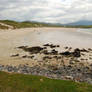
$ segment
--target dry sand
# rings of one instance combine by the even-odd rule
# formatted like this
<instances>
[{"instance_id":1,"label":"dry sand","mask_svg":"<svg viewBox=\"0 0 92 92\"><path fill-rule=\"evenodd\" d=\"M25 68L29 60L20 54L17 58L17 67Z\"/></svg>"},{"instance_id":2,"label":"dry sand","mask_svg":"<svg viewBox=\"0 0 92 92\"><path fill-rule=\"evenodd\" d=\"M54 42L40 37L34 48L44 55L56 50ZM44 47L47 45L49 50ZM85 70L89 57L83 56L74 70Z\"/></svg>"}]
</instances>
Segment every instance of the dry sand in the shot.
<instances>
[{"instance_id":1,"label":"dry sand","mask_svg":"<svg viewBox=\"0 0 92 92\"><path fill-rule=\"evenodd\" d=\"M42 46L43 44L50 43L58 45L59 45L62 47L58 50L60 50L64 47L69 46L67 47L78 48L92 48L92 36L91 32L90 34L84 32L78 31L80 29L72 28L27 28L23 29L9 30L0 30L0 64L11 65L25 64L29 64L32 65L36 63L34 62L38 63L35 61L35 62L29 59L24 59L20 57L14 58L9 57L14 54L21 53L21 55L23 54L21 50L16 49L16 47L23 46Z\"/></svg>"}]
</instances>

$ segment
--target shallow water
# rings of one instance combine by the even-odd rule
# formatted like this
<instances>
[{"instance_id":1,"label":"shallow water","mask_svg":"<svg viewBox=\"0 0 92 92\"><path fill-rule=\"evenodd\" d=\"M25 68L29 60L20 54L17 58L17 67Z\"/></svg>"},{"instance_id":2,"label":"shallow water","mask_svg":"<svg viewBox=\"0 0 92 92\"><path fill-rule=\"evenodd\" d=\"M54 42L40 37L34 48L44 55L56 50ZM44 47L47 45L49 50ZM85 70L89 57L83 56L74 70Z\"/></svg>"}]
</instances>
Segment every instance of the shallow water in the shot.
<instances>
[{"instance_id":1,"label":"shallow water","mask_svg":"<svg viewBox=\"0 0 92 92\"><path fill-rule=\"evenodd\" d=\"M38 30L32 33L28 33L30 34L24 36L23 39L24 43L22 44L27 45L34 45L32 46L37 45L42 45L48 43L57 44L63 46L63 47L66 46L77 48L77 47L82 48L91 48L92 46L92 42L91 44L92 40L92 34L87 32L86 31L86 30L81 29L79 32L79 29L74 31L68 30L56 29L58 30L43 30L45 31L41 30Z\"/></svg>"}]
</instances>

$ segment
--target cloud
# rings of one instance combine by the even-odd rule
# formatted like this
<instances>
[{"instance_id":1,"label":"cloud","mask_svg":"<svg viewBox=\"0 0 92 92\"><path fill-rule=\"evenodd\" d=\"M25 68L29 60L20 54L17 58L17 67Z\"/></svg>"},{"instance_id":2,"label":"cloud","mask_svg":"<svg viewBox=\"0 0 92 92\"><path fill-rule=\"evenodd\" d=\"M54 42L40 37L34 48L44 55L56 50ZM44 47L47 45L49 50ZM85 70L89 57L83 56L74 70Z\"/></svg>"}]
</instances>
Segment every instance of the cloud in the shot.
<instances>
[{"instance_id":1,"label":"cloud","mask_svg":"<svg viewBox=\"0 0 92 92\"><path fill-rule=\"evenodd\" d=\"M20 21L29 20L44 22L48 22L63 23L67 23L76 21L81 20L92 20L91 15L92 17L92 0L0 0L0 19L8 19Z\"/></svg>"}]
</instances>

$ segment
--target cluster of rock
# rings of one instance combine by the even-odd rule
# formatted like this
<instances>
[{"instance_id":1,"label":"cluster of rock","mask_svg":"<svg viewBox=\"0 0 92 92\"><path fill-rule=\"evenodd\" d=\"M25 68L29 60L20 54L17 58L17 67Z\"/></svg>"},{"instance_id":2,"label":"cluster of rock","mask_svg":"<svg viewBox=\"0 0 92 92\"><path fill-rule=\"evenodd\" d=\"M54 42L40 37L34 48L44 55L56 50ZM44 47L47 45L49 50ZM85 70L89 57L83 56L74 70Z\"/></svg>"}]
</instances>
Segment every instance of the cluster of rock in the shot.
<instances>
[{"instance_id":1,"label":"cluster of rock","mask_svg":"<svg viewBox=\"0 0 92 92\"><path fill-rule=\"evenodd\" d=\"M22 46L21 46L17 48L22 49L27 52L30 52L30 54L35 54L40 53L41 54L42 53L46 55L60 55L67 56L80 57L81 56L81 52L87 52L87 50L83 49L82 50L78 49L78 48L73 51L74 52L69 51L65 51L65 52L58 53L58 51L57 51L53 48L60 47L59 45L55 45L51 44L52 45L47 44L43 45L46 47L42 47L38 46L34 47ZM47 46L48 47L49 47L53 49L49 52L47 49ZM18 55L18 54L17 53L17 55Z\"/></svg>"}]
</instances>

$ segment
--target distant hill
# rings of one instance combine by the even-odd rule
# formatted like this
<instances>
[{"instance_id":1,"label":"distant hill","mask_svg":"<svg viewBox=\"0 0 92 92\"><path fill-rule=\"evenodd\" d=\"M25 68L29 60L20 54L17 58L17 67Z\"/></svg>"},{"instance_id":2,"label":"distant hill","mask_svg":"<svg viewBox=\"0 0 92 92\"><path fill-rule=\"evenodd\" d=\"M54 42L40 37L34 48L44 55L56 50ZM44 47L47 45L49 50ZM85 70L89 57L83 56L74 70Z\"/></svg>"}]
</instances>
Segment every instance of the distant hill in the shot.
<instances>
[{"instance_id":1,"label":"distant hill","mask_svg":"<svg viewBox=\"0 0 92 92\"><path fill-rule=\"evenodd\" d=\"M32 21L26 21L20 22L9 20L0 20L0 29L9 29L11 25L12 29L20 28L24 28L37 27L59 27L60 26L61 28L61 25L58 25L51 23L38 22Z\"/></svg>"},{"instance_id":2,"label":"distant hill","mask_svg":"<svg viewBox=\"0 0 92 92\"><path fill-rule=\"evenodd\" d=\"M53 23L40 22L30 21L26 21L20 22L9 20L0 20L0 29L13 29L22 28L26 28L39 27L60 27L73 28L92 28L92 21L80 21L72 23L67 24Z\"/></svg>"},{"instance_id":3,"label":"distant hill","mask_svg":"<svg viewBox=\"0 0 92 92\"><path fill-rule=\"evenodd\" d=\"M90 25L92 25L92 21L82 20L80 21L79 21L71 23L65 24L66 25L70 25L74 26L79 25L87 25L85 26Z\"/></svg>"}]
</instances>

